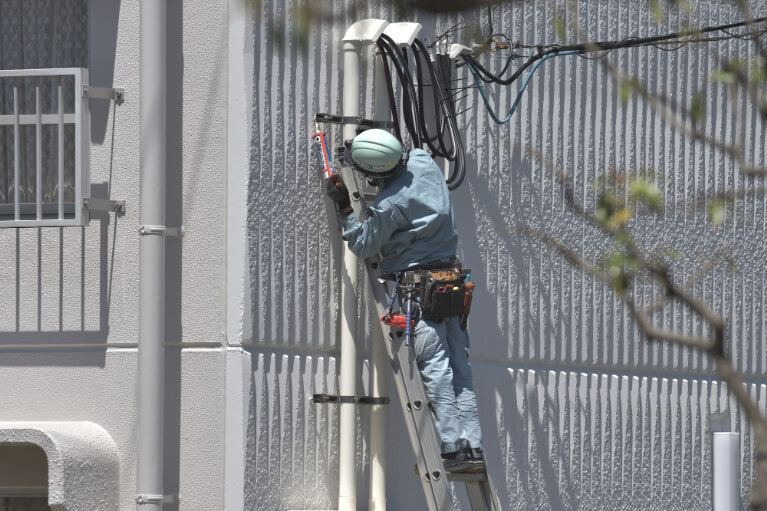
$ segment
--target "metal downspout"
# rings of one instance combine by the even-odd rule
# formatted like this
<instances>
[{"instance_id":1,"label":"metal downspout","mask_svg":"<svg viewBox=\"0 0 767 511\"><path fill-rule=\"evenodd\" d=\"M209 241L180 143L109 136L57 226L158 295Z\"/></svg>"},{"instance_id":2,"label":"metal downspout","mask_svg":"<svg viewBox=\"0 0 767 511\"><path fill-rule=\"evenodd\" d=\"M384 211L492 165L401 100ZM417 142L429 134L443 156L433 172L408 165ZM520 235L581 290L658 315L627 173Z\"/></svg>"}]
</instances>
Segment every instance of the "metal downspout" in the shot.
<instances>
[{"instance_id":1,"label":"metal downspout","mask_svg":"<svg viewBox=\"0 0 767 511\"><path fill-rule=\"evenodd\" d=\"M138 405L137 460L137 509L141 511L161 511L164 497L163 476L164 357L165 250L166 121L166 0L140 0L140 198L139 285Z\"/></svg>"}]
</instances>

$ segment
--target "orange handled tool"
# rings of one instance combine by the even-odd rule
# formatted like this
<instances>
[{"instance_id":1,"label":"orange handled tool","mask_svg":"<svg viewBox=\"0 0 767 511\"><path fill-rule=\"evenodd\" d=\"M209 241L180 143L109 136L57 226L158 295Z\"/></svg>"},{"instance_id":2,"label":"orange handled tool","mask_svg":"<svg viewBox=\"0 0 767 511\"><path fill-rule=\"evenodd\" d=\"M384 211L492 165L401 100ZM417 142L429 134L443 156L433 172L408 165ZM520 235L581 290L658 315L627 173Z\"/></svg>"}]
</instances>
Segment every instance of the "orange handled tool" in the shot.
<instances>
[{"instance_id":1,"label":"orange handled tool","mask_svg":"<svg viewBox=\"0 0 767 511\"><path fill-rule=\"evenodd\" d=\"M331 178L334 174L332 167L332 163L327 144L327 132L317 131L313 136L314 142L316 147L319 160L322 167L321 173L322 172L325 179Z\"/></svg>"},{"instance_id":2,"label":"orange handled tool","mask_svg":"<svg viewBox=\"0 0 767 511\"><path fill-rule=\"evenodd\" d=\"M385 324L395 327L402 328L404 329L406 326L406 317L403 315L386 315L381 317L381 321ZM411 318L411 328L415 328L415 323Z\"/></svg>"}]
</instances>

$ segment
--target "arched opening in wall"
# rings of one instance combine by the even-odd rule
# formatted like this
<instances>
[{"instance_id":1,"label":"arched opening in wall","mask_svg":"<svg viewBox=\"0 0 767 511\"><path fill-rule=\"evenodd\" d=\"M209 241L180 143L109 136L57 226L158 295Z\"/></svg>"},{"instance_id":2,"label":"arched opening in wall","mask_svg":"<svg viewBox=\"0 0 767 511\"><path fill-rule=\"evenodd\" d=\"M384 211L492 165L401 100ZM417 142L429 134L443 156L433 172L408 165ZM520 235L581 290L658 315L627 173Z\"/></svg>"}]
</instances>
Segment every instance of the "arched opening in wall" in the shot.
<instances>
[{"instance_id":1,"label":"arched opening in wall","mask_svg":"<svg viewBox=\"0 0 767 511\"><path fill-rule=\"evenodd\" d=\"M48 504L48 462L46 454L42 448L33 444L21 443L19 444L0 444L0 511L50 511Z\"/></svg>"}]
</instances>

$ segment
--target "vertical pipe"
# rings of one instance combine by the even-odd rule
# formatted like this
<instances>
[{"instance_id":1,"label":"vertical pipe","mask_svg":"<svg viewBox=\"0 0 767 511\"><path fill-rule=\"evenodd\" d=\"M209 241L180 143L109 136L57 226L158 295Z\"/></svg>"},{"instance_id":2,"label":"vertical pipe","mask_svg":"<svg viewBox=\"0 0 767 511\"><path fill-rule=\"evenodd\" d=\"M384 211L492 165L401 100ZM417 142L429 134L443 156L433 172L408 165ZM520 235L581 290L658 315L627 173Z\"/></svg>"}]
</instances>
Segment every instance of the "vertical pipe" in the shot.
<instances>
[{"instance_id":1,"label":"vertical pipe","mask_svg":"<svg viewBox=\"0 0 767 511\"><path fill-rule=\"evenodd\" d=\"M164 352L165 246L164 234L161 228L158 234L140 234L139 247L139 332L138 365L138 426L137 509L144 511L161 511L163 496L163 420L164 394ZM166 16L166 0L140 0L140 96L140 225L165 227L166 141L166 43L165 38Z\"/></svg>"},{"instance_id":2,"label":"vertical pipe","mask_svg":"<svg viewBox=\"0 0 767 511\"><path fill-rule=\"evenodd\" d=\"M372 405L370 423L370 484L369 511L385 511L386 507L386 405ZM387 387L388 356L382 330L378 324L380 319L376 317L376 307L371 307L371 321L375 326L371 329L372 335L371 390L371 396L375 398L385 395ZM375 110L374 119L379 120L391 120L389 101L384 71L384 64L383 56L378 52L375 62L375 87L374 91L375 103Z\"/></svg>"},{"instance_id":3,"label":"vertical pipe","mask_svg":"<svg viewBox=\"0 0 767 511\"><path fill-rule=\"evenodd\" d=\"M713 432L713 511L730 511L740 509L740 485L739 476L741 468L740 459L739 433L731 432Z\"/></svg>"},{"instance_id":4,"label":"vertical pipe","mask_svg":"<svg viewBox=\"0 0 767 511\"><path fill-rule=\"evenodd\" d=\"M357 396L357 348L354 338L357 328L357 317L358 259L344 243L344 251L341 296L342 305L340 347L341 354L340 395L345 396ZM339 448L339 511L356 511L356 404L352 403L340 403ZM360 51L360 42L343 42L343 90L342 107L344 116L359 116L360 87L359 83ZM356 125L346 123L343 128L343 140L354 138ZM353 177L346 173L343 177L349 179Z\"/></svg>"},{"instance_id":5,"label":"vertical pipe","mask_svg":"<svg viewBox=\"0 0 767 511\"><path fill-rule=\"evenodd\" d=\"M39 84L35 87L36 99L36 109L35 113L36 131L36 189L35 195L36 211L36 220L42 220L42 129L41 112L40 89Z\"/></svg>"},{"instance_id":6,"label":"vertical pipe","mask_svg":"<svg viewBox=\"0 0 767 511\"><path fill-rule=\"evenodd\" d=\"M58 88L58 172L58 217L60 220L64 218L64 119L63 96L62 86L59 83Z\"/></svg>"},{"instance_id":7,"label":"vertical pipe","mask_svg":"<svg viewBox=\"0 0 767 511\"><path fill-rule=\"evenodd\" d=\"M18 87L14 86L13 92L14 106L14 215L16 221L20 220L20 125L19 112Z\"/></svg>"}]
</instances>

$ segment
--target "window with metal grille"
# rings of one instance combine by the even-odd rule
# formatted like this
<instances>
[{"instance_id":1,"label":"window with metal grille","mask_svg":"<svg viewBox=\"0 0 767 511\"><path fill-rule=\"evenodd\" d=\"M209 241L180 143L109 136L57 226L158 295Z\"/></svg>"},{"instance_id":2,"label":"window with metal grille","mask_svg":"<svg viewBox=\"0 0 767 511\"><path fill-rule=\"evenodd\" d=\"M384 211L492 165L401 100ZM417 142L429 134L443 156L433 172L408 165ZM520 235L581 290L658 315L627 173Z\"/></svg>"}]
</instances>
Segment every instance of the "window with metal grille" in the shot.
<instances>
[{"instance_id":1,"label":"window with metal grille","mask_svg":"<svg viewBox=\"0 0 767 511\"><path fill-rule=\"evenodd\" d=\"M83 199L89 194L88 167L89 142L88 103L83 97L83 86L87 81L87 70L79 68L64 69L14 70L0 71L0 165L4 171L0 175L0 227L84 225L87 221L87 212L83 207Z\"/></svg>"},{"instance_id":2,"label":"window with metal grille","mask_svg":"<svg viewBox=\"0 0 767 511\"><path fill-rule=\"evenodd\" d=\"M0 227L20 227L86 225L89 219L83 202L89 195L89 123L88 100L82 96L88 83L87 60L88 0L61 0L53 2L38 0L0 0Z\"/></svg>"}]
</instances>

